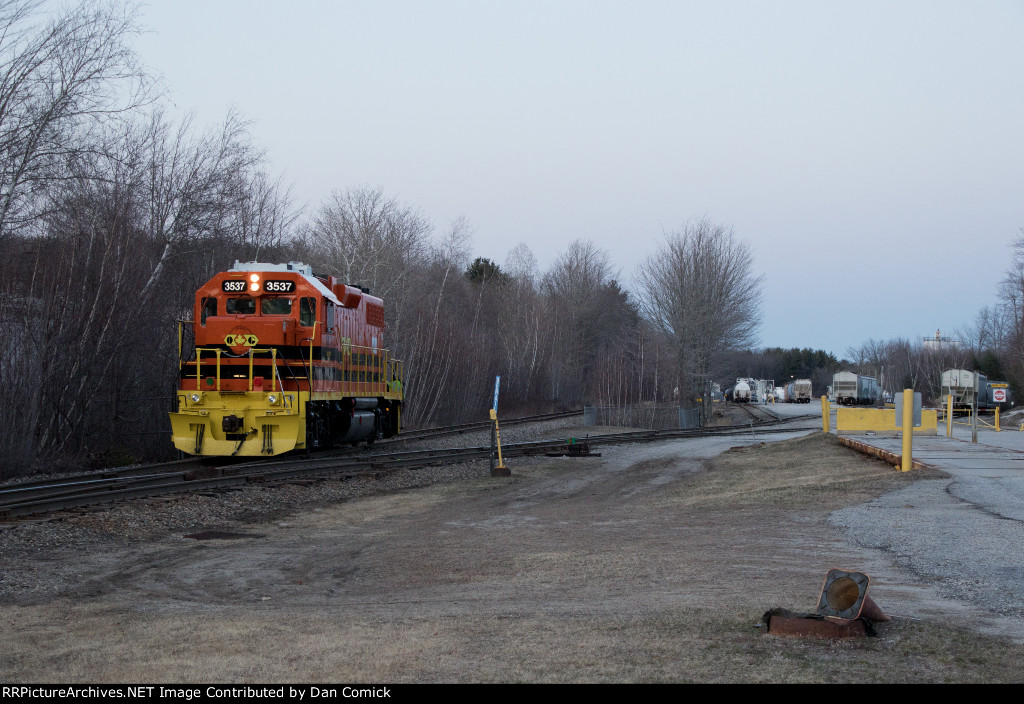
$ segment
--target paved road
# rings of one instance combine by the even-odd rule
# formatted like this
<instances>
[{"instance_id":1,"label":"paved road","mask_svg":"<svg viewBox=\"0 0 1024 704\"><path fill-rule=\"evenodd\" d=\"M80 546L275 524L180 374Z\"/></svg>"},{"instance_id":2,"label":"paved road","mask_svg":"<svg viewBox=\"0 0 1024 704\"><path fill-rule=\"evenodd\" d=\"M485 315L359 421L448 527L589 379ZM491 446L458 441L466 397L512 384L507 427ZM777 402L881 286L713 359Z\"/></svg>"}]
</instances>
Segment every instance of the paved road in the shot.
<instances>
[{"instance_id":1,"label":"paved road","mask_svg":"<svg viewBox=\"0 0 1024 704\"><path fill-rule=\"evenodd\" d=\"M1005 621L1010 630L1024 630L1024 433L981 431L978 445L970 442L970 429L957 429L954 438L946 438L944 426L939 436L914 438L913 457L944 471L946 477L923 480L873 501L834 513L829 522L847 529L859 544L886 552L901 566L936 586L942 596L982 608ZM855 439L898 454L902 452L901 438L857 435Z\"/></svg>"},{"instance_id":2,"label":"paved road","mask_svg":"<svg viewBox=\"0 0 1024 704\"><path fill-rule=\"evenodd\" d=\"M921 481L867 503L843 509L830 516L831 525L845 529L853 543L878 552L879 581L873 582L873 592L881 604L888 598L905 605L919 602L930 591L941 597L934 605L949 612L952 620L962 624L965 618L986 630L1024 639L1024 433L1018 430L1022 419L1002 422L1003 432L980 428L978 444L972 444L970 427L954 425L952 438L946 438L945 424L940 424L940 435L914 438L913 457L942 471L946 476ZM820 400L808 405L781 404L769 407L781 416L821 416ZM902 438L858 434L853 438L897 454L902 452ZM892 564L912 580L889 573L888 564ZM834 412L830 427L835 428Z\"/></svg>"}]
</instances>

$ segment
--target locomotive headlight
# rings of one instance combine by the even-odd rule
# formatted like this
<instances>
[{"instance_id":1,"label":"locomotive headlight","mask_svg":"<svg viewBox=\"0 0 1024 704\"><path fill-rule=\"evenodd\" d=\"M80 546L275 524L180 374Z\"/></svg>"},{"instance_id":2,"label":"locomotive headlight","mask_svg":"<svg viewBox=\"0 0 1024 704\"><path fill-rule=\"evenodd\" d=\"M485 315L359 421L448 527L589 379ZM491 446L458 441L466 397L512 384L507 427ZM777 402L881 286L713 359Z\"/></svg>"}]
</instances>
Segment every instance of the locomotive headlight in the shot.
<instances>
[{"instance_id":1,"label":"locomotive headlight","mask_svg":"<svg viewBox=\"0 0 1024 704\"><path fill-rule=\"evenodd\" d=\"M260 280L260 278L258 274L254 273L249 276L251 282L256 283Z\"/></svg>"},{"instance_id":2,"label":"locomotive headlight","mask_svg":"<svg viewBox=\"0 0 1024 704\"><path fill-rule=\"evenodd\" d=\"M199 404L202 399L202 395L198 393L193 393L189 395L190 401L194 404Z\"/></svg>"},{"instance_id":3,"label":"locomotive headlight","mask_svg":"<svg viewBox=\"0 0 1024 704\"><path fill-rule=\"evenodd\" d=\"M278 401L278 398L276 394L270 394L267 396L267 400L268 404L272 405L276 405Z\"/></svg>"}]
</instances>

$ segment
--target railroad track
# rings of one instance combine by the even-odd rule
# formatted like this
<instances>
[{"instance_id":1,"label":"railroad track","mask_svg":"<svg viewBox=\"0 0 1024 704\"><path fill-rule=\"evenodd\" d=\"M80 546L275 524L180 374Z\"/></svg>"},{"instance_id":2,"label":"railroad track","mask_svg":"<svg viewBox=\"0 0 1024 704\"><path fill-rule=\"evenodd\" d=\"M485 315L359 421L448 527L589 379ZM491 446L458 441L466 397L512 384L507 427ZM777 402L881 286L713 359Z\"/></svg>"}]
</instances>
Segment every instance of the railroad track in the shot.
<instances>
[{"instance_id":1,"label":"railroad track","mask_svg":"<svg viewBox=\"0 0 1024 704\"><path fill-rule=\"evenodd\" d=\"M123 468L110 468L75 475L26 481L0 487L0 511L6 503L6 497L38 496L59 492L62 488L70 486L90 486L98 488L116 486L120 480L135 478L142 484L151 477L184 476L189 478L210 474L209 466L237 465L241 462L254 463L236 458L218 457L192 457L174 461ZM381 442L378 447L389 446L404 440L418 440L490 429L491 420L478 422L420 429L403 430L400 436ZM518 417L499 421L504 426L509 426L575 416L583 412L576 410ZM344 447L316 452L318 458L352 455L352 448ZM258 464L264 466L272 460L257 460ZM223 469L222 473L230 473L231 469Z\"/></svg>"},{"instance_id":2,"label":"railroad track","mask_svg":"<svg viewBox=\"0 0 1024 704\"><path fill-rule=\"evenodd\" d=\"M776 421L780 420L780 416L766 406L746 403L736 404L736 406L746 412L752 419L756 423Z\"/></svg>"},{"instance_id":3,"label":"railroad track","mask_svg":"<svg viewBox=\"0 0 1024 704\"><path fill-rule=\"evenodd\" d=\"M422 429L402 430L400 435L389 441L389 444L405 440L420 439L453 435L482 430L490 430L492 423L489 419L477 422L448 426ZM528 423L559 419L582 415L582 410L573 410L554 413L542 414L506 419L499 418L499 424L503 427Z\"/></svg>"},{"instance_id":4,"label":"railroad track","mask_svg":"<svg viewBox=\"0 0 1024 704\"><path fill-rule=\"evenodd\" d=\"M255 484L266 485L290 481L329 478L377 477L401 469L490 458L492 453L490 446L480 446L340 456L318 455L306 458L280 458L220 465L204 464L195 459L116 471L95 473L60 479L9 485L0 488L0 520L10 520L88 506L112 503L127 500L192 492L215 491ZM694 437L719 436L750 432L790 432L792 419L773 418L746 426L729 426L683 430L644 430L615 434L593 435L578 439L590 447ZM576 438L502 444L505 458L528 455L570 454L570 443L575 444ZM459 429L429 429L456 433L480 427Z\"/></svg>"}]
</instances>

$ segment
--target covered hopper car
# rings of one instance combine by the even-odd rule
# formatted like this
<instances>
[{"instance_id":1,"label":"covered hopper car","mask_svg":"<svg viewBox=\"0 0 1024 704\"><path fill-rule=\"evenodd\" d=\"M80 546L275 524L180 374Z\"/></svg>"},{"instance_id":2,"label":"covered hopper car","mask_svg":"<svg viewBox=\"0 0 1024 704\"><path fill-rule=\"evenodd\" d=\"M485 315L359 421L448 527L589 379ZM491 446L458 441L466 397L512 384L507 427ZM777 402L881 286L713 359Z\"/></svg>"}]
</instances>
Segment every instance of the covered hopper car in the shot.
<instances>
[{"instance_id":1,"label":"covered hopper car","mask_svg":"<svg viewBox=\"0 0 1024 704\"><path fill-rule=\"evenodd\" d=\"M988 381L985 375L965 369L950 369L942 372L941 379L941 395L943 404L948 396L952 396L953 408L968 409L974 405L976 387L978 391L979 407L983 407L981 401L987 392Z\"/></svg>"},{"instance_id":2,"label":"covered hopper car","mask_svg":"<svg viewBox=\"0 0 1024 704\"><path fill-rule=\"evenodd\" d=\"M810 379L798 379L786 385L786 398L787 402L798 403L810 403L812 396L812 383Z\"/></svg>"},{"instance_id":3,"label":"covered hopper car","mask_svg":"<svg viewBox=\"0 0 1024 704\"><path fill-rule=\"evenodd\" d=\"M880 396L880 389L877 380L873 377L864 376L849 372L838 372L833 377L833 391L835 402L844 405L870 405L878 403Z\"/></svg>"}]
</instances>

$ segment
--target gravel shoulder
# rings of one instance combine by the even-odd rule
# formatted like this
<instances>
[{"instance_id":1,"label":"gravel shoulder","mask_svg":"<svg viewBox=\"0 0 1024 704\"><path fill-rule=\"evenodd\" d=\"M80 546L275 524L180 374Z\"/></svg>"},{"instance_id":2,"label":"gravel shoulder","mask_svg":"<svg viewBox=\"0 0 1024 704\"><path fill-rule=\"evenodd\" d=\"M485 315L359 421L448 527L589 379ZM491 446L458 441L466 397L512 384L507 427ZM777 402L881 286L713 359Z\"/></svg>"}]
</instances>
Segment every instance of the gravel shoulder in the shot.
<instances>
[{"instance_id":1,"label":"gravel shoulder","mask_svg":"<svg viewBox=\"0 0 1024 704\"><path fill-rule=\"evenodd\" d=\"M135 504L1 531L0 611L9 626L0 644L0 671L5 681L416 682L819 682L1018 681L1024 631L1015 615L946 597L940 581L916 572L831 519L832 514L942 476L900 475L883 463L848 451L821 434L808 438L713 438L600 448L601 457L515 459L512 478L490 479L486 463L400 472L378 481L325 481ZM866 571L873 577L872 596L896 618L869 641L817 642L768 636L757 626L761 614L774 606L813 611L824 575L831 566ZM542 434L587 434L601 430L551 426ZM206 541L185 537L204 530L237 536Z\"/></svg>"}]
</instances>

